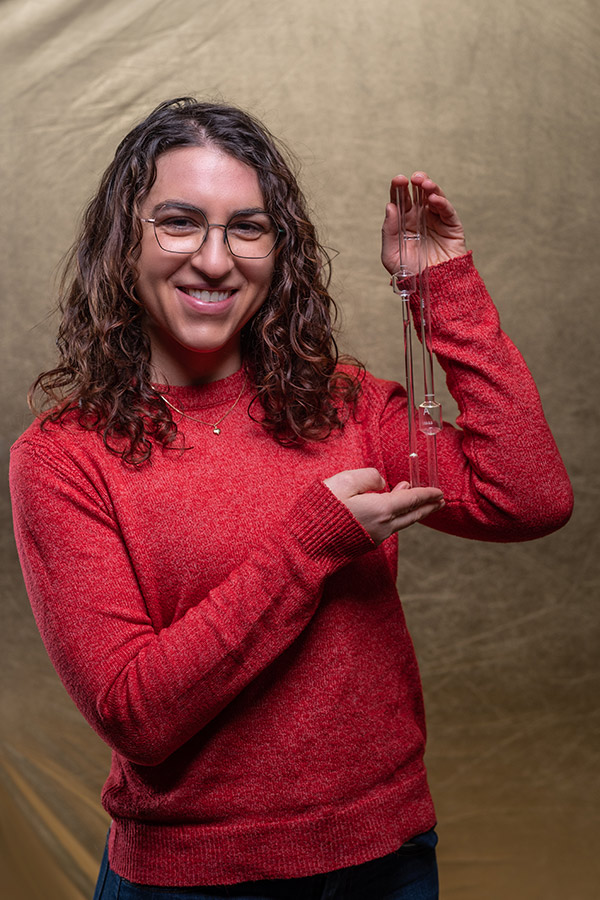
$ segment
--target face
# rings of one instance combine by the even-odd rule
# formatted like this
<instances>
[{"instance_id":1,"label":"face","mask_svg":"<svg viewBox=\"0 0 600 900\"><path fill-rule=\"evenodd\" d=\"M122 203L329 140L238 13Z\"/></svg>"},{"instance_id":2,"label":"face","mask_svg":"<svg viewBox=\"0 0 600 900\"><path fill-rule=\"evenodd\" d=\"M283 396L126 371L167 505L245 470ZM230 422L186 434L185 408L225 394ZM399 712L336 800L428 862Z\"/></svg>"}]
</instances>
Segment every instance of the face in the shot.
<instances>
[{"instance_id":1,"label":"face","mask_svg":"<svg viewBox=\"0 0 600 900\"><path fill-rule=\"evenodd\" d=\"M197 253L183 254L165 251L158 245L152 223L143 223L144 231L138 263L139 275L135 290L147 314L145 326L151 342L153 378L160 383L187 385L220 379L237 371L241 365L240 332L267 297L273 273L276 251L264 259L245 259L233 256L226 245L223 228L210 228L205 242ZM157 159L157 177L140 211L142 218L152 218L168 204L192 206L202 211L210 223L226 224L238 210L264 210L264 201L255 170L213 147L180 147L165 153Z\"/></svg>"}]
</instances>

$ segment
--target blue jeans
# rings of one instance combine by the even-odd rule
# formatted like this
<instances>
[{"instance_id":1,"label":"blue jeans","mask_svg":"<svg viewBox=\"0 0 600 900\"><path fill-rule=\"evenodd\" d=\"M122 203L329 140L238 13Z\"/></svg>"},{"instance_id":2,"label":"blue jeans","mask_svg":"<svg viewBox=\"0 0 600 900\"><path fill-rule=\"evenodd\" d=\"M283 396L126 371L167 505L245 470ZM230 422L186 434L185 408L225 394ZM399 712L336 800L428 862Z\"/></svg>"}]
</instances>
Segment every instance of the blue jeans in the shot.
<instances>
[{"instance_id":1,"label":"blue jeans","mask_svg":"<svg viewBox=\"0 0 600 900\"><path fill-rule=\"evenodd\" d=\"M438 838L433 829L406 843L398 850L382 858L328 873L288 879L252 881L225 886L165 887L134 884L115 874L109 867L106 848L93 900L438 900L438 879L435 849Z\"/></svg>"}]
</instances>

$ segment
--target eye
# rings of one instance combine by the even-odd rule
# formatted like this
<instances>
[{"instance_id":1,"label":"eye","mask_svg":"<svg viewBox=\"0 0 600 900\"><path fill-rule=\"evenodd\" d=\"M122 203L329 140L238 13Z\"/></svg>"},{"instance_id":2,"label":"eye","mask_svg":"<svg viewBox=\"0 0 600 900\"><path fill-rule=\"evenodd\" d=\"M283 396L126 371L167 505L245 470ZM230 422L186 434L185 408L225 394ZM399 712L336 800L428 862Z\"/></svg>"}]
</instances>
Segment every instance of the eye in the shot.
<instances>
[{"instance_id":1,"label":"eye","mask_svg":"<svg viewBox=\"0 0 600 900\"><path fill-rule=\"evenodd\" d=\"M167 233L172 234L189 234L203 230L203 226L189 217L180 215L162 219L156 223L158 228Z\"/></svg>"},{"instance_id":2,"label":"eye","mask_svg":"<svg viewBox=\"0 0 600 900\"><path fill-rule=\"evenodd\" d=\"M229 235L245 240L256 240L273 231L273 225L268 216L260 217L233 219L228 225L227 230Z\"/></svg>"}]
</instances>

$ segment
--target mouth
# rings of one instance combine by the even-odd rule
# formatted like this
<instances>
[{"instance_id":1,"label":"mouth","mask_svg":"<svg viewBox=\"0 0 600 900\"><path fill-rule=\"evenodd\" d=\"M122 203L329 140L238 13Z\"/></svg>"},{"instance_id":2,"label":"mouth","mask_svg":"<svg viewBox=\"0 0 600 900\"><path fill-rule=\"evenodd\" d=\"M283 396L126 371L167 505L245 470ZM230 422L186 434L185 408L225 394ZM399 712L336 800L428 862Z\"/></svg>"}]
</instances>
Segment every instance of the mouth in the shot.
<instances>
[{"instance_id":1,"label":"mouth","mask_svg":"<svg viewBox=\"0 0 600 900\"><path fill-rule=\"evenodd\" d=\"M221 291L213 290L198 290L185 287L179 287L179 290L191 297L203 303L218 303L227 300L235 291L230 289L230 290Z\"/></svg>"}]
</instances>

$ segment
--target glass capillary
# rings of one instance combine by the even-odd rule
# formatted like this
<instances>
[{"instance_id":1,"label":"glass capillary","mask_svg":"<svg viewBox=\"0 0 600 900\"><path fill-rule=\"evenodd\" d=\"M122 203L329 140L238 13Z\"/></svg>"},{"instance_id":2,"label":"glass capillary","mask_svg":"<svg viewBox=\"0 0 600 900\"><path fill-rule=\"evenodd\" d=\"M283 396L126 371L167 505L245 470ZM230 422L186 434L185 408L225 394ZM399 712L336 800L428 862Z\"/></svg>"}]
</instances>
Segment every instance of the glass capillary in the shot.
<instances>
[{"instance_id":1,"label":"glass capillary","mask_svg":"<svg viewBox=\"0 0 600 900\"><path fill-rule=\"evenodd\" d=\"M425 193L420 185L412 185L412 197L409 185L404 189L396 188L396 207L398 220L399 270L392 277L393 290L401 298L404 345L404 354L407 398L409 475L411 486L439 486L436 438L442 427L441 405L435 400L433 352L431 338L431 315L429 297L427 246L427 201ZM416 295L419 303L424 399L416 408L413 346L413 330L410 312L410 295ZM422 476L422 468L419 464L419 453L417 436L419 431L425 436L427 459L427 479Z\"/></svg>"}]
</instances>

